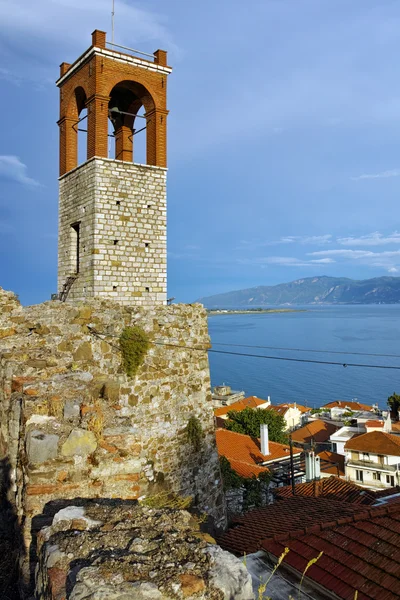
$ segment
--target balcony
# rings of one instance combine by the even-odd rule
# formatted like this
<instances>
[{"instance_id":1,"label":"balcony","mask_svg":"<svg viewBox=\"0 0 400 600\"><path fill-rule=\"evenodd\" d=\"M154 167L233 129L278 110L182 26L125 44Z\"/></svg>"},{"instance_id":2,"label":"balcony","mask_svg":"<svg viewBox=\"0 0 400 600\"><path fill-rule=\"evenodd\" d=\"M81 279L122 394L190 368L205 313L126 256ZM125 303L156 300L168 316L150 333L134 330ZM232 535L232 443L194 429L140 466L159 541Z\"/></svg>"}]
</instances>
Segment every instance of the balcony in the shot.
<instances>
[{"instance_id":1,"label":"balcony","mask_svg":"<svg viewBox=\"0 0 400 600\"><path fill-rule=\"evenodd\" d=\"M395 465L382 464L377 462L365 460L361 460L349 459L345 465L349 467L362 468L370 470L374 470L386 472L395 472L400 470L400 463Z\"/></svg>"}]
</instances>

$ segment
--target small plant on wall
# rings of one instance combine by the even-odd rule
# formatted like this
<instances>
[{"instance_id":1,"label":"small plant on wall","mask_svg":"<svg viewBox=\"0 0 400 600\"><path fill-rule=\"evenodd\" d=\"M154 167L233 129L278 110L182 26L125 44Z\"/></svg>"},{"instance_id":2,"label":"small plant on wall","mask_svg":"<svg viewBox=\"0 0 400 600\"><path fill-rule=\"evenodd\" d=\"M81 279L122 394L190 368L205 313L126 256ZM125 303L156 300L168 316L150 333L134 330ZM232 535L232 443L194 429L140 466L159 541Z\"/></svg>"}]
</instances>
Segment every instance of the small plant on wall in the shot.
<instances>
[{"instance_id":1,"label":"small plant on wall","mask_svg":"<svg viewBox=\"0 0 400 600\"><path fill-rule=\"evenodd\" d=\"M129 377L134 377L136 374L139 367L142 363L147 352L150 344L148 336L144 330L138 326L133 326L131 327L126 327L122 332L120 338L120 346L122 357L124 370Z\"/></svg>"},{"instance_id":2,"label":"small plant on wall","mask_svg":"<svg viewBox=\"0 0 400 600\"><path fill-rule=\"evenodd\" d=\"M203 432L201 424L198 418L192 415L189 419L186 432L188 441L191 443L195 451L199 451L201 447L203 435Z\"/></svg>"}]
</instances>

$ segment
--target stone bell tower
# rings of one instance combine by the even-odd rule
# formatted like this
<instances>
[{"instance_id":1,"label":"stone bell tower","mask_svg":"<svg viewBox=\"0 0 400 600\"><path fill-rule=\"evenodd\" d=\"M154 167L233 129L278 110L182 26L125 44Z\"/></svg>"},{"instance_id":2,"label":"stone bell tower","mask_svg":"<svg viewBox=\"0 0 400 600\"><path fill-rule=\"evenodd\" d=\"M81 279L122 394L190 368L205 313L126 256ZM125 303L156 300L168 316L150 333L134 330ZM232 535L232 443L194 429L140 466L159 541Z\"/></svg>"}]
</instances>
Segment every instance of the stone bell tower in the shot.
<instances>
[{"instance_id":1,"label":"stone bell tower","mask_svg":"<svg viewBox=\"0 0 400 600\"><path fill-rule=\"evenodd\" d=\"M167 76L172 70L167 65L167 53L161 49L143 59L142 53L108 43L104 32L97 30L92 33L92 44L73 64L61 63L60 77L56 83L60 90L60 170L59 211L58 290L60 300L83 300L88 297L110 297L123 304L152 306L166 303L166 135L168 111L166 105ZM135 164L133 143L135 131L143 128L146 132L146 164ZM87 160L78 166L78 128L87 130ZM109 120L112 124L115 143L115 157L108 157ZM138 122L138 111L143 106L145 110L143 124ZM87 108L87 120L80 119L80 113Z\"/></svg>"}]
</instances>

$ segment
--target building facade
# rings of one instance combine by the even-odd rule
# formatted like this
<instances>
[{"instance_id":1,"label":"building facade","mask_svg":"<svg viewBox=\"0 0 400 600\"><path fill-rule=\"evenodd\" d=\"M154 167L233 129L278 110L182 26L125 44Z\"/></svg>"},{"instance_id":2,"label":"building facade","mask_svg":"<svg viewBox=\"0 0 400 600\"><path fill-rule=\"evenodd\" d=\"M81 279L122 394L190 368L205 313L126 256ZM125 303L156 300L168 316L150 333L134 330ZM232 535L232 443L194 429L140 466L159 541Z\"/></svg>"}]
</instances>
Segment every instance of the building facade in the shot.
<instances>
[{"instance_id":1,"label":"building facade","mask_svg":"<svg viewBox=\"0 0 400 600\"><path fill-rule=\"evenodd\" d=\"M357 436L349 440L345 445L346 457L345 469L346 479L372 489L393 487L400 485L400 439L396 436L379 431L372 431L372 432Z\"/></svg>"},{"instance_id":2,"label":"building facade","mask_svg":"<svg viewBox=\"0 0 400 600\"><path fill-rule=\"evenodd\" d=\"M92 45L72 64L62 63L57 84L60 90L60 170L59 215L58 290L60 299L82 300L93 296L112 298L122 304L152 306L166 303L166 127L168 111L166 106L167 78L172 69L167 66L166 51L157 50L152 57L138 58L126 49L121 52L112 44L107 44L105 33L97 30L92 33ZM146 164L134 164L134 135L142 129L146 131ZM86 160L78 166L78 131L83 130L87 132ZM109 138L115 141L115 156L109 156ZM145 113L140 123L139 111L143 106ZM108 133L112 123L112 134Z\"/></svg>"}]
</instances>

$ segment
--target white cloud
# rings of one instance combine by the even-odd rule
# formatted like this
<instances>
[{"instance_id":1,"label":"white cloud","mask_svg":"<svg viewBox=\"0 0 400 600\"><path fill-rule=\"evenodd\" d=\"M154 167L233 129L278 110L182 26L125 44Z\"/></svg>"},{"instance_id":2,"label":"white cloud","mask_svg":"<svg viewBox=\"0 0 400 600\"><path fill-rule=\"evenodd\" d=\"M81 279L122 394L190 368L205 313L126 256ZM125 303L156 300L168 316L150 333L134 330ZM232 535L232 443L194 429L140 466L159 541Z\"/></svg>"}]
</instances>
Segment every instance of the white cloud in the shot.
<instances>
[{"instance_id":1,"label":"white cloud","mask_svg":"<svg viewBox=\"0 0 400 600\"><path fill-rule=\"evenodd\" d=\"M73 47L74 52L83 52L82 44L90 45L90 32L95 28L102 29L109 32L111 28L111 0L56 0L37 0L33 2L29 0L0 0L0 30L5 36L27 41L34 39L40 40L40 45L35 47L35 53L45 56L46 50L45 45L47 41L54 45L59 60L59 53ZM135 6L125 0L115 0L115 33L117 42L130 46L137 44L163 44L170 50L178 51L164 22L163 17L149 10ZM76 59L75 55L62 57L66 61ZM68 32L68 35L59 35L63 32ZM149 51L154 51L157 47L152 47Z\"/></svg>"},{"instance_id":2,"label":"white cloud","mask_svg":"<svg viewBox=\"0 0 400 600\"><path fill-rule=\"evenodd\" d=\"M399 271L399 269L395 267L390 267L392 268L388 268L388 272L391 273L398 273Z\"/></svg>"},{"instance_id":3,"label":"white cloud","mask_svg":"<svg viewBox=\"0 0 400 600\"><path fill-rule=\"evenodd\" d=\"M363 174L358 176L352 177L350 178L354 181L364 180L371 179L384 179L389 178L396 177L400 176L400 169L395 169L391 170L387 170L379 173L371 174Z\"/></svg>"},{"instance_id":4,"label":"white cloud","mask_svg":"<svg viewBox=\"0 0 400 600\"><path fill-rule=\"evenodd\" d=\"M40 186L41 184L33 178L27 176L27 166L23 163L20 160L17 156L9 155L0 155L0 176L14 181L21 184L31 186Z\"/></svg>"},{"instance_id":5,"label":"white cloud","mask_svg":"<svg viewBox=\"0 0 400 600\"><path fill-rule=\"evenodd\" d=\"M293 257L272 256L270 257L257 257L253 259L239 259L239 264L257 264L262 266L269 265L276 265L290 267L299 267L322 266L336 262L333 259L329 258L306 260Z\"/></svg>"},{"instance_id":6,"label":"white cloud","mask_svg":"<svg viewBox=\"0 0 400 600\"><path fill-rule=\"evenodd\" d=\"M282 236L279 240L267 242L261 245L273 245L288 244L297 243L305 245L307 244L312 245L322 245L331 243L332 234L325 234L327 235L311 236Z\"/></svg>"},{"instance_id":7,"label":"white cloud","mask_svg":"<svg viewBox=\"0 0 400 600\"><path fill-rule=\"evenodd\" d=\"M337 243L341 245L348 246L374 246L390 244L400 244L400 233L396 231L389 235L385 236L377 231L373 233L358 237L349 236L349 237L337 238Z\"/></svg>"}]
</instances>

